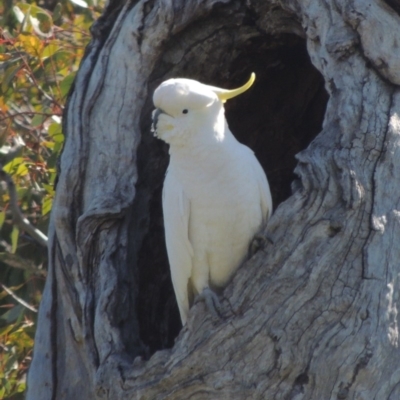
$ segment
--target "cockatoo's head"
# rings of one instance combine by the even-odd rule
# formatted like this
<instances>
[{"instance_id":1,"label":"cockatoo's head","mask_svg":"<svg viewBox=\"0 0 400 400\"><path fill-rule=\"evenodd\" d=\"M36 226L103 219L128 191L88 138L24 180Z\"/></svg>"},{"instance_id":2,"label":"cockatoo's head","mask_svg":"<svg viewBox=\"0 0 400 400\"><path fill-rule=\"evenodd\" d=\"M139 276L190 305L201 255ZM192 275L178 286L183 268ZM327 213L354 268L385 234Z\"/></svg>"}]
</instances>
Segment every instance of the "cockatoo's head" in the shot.
<instances>
[{"instance_id":1,"label":"cockatoo's head","mask_svg":"<svg viewBox=\"0 0 400 400\"><path fill-rule=\"evenodd\" d=\"M224 129L225 120L223 113L223 103L227 100L236 96L246 91L253 83L256 75L252 73L249 81L243 86L237 89L232 90L228 90L206 85L194 80L180 78L176 79L170 79L162 83L155 91L153 97L153 101L156 108L153 112L153 129L155 136L170 144L174 144L181 145L197 135L215 134L218 129ZM222 123L222 127L217 125Z\"/></svg>"}]
</instances>

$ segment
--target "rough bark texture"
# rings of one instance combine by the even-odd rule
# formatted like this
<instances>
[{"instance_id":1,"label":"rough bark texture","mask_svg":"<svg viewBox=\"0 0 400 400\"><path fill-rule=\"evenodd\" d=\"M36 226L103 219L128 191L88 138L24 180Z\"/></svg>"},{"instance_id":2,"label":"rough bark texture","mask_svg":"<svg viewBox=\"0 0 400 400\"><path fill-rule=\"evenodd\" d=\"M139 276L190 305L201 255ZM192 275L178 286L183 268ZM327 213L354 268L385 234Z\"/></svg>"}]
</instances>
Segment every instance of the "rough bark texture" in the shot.
<instances>
[{"instance_id":1,"label":"rough bark texture","mask_svg":"<svg viewBox=\"0 0 400 400\"><path fill-rule=\"evenodd\" d=\"M399 337L400 207L397 186L400 179L400 59L399 55L400 35L396 1L349 0L149 1L144 0L121 5L112 1L93 31L94 37L76 79L64 120L66 141L49 236L50 260L48 279L41 306L33 361L29 377L28 399L308 399L400 399L400 368ZM267 225L265 246L241 268L223 294L224 318L214 320L199 302L193 309L188 322L172 345L180 327L168 275L160 210L161 185L167 161L167 148L149 135L152 90L164 79L182 75L228 88L244 81L250 71L256 71L258 87L230 104L227 114L233 132L256 151L270 179L275 202L282 202ZM294 165L292 155L300 150L292 196L288 192ZM304 45L317 71L311 66Z\"/></svg>"}]
</instances>

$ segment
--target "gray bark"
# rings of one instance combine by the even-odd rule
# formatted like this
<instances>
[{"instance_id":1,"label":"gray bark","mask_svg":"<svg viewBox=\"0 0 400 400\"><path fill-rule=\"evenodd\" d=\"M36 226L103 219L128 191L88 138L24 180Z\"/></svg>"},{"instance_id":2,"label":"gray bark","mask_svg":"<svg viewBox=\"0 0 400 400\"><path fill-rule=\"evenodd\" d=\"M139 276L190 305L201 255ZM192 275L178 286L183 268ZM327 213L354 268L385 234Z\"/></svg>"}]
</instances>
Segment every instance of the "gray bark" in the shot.
<instances>
[{"instance_id":1,"label":"gray bark","mask_svg":"<svg viewBox=\"0 0 400 400\"><path fill-rule=\"evenodd\" d=\"M400 19L392 2L357 0L182 1L149 1L127 2L122 8L113 1L93 30L94 37L76 79L64 120L66 140L49 235L49 273L40 311L34 353L29 379L28 399L313 399L400 399L399 305L400 239L400 206L397 186L400 181L400 59L398 55ZM259 81L274 85L267 78L281 68L281 88L287 95L280 107L290 121L285 128L292 136L284 145L295 142L297 130L315 129L298 121L309 118L303 105L316 98L318 82L311 71L301 77L303 88L297 100L285 83L291 80L280 49L294 50L296 41L305 41L310 59L323 78L329 97L321 131L297 157L295 192L279 205L265 231L265 245L238 272L223 294L224 317L215 320L200 303L194 306L173 347L152 353L157 346L146 349L145 324L165 332L173 326L169 303L156 315L150 307L143 316L146 299L152 287L148 280L166 280L165 273L151 277L143 275L153 262L167 270L160 225L159 198L163 172L167 162L166 148L149 135L149 120L152 90L163 80L172 76L186 76L220 86L233 87L255 69ZM231 106L242 136L271 147L273 152L282 135L271 116L268 132L253 126L259 115L238 101ZM248 94L247 103L256 107L265 103L272 107L279 94L278 89L271 100L267 93ZM278 178L272 189L278 202L284 198ZM297 103L297 114L284 105ZM155 289L149 297L160 295Z\"/></svg>"}]
</instances>

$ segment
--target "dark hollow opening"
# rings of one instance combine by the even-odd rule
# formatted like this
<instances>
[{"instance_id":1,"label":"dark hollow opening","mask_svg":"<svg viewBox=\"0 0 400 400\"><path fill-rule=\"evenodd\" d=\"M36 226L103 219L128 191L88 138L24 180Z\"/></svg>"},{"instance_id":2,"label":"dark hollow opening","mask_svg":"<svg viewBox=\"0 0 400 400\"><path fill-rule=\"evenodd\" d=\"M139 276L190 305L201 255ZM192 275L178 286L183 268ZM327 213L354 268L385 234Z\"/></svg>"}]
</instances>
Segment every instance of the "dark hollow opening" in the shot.
<instances>
[{"instance_id":1,"label":"dark hollow opening","mask_svg":"<svg viewBox=\"0 0 400 400\"><path fill-rule=\"evenodd\" d=\"M296 177L293 171L296 165L295 154L306 148L313 139L321 130L328 97L321 74L312 65L308 55L304 41L295 36L289 35L286 40L289 45L279 47L262 52L262 38L258 38L246 46L246 58L241 57L232 64L231 69L245 70L246 61L251 60L255 63L246 69L256 72L257 79L251 90L236 98L226 103L226 117L231 130L239 141L252 149L266 172L272 193L275 208L291 195L291 183ZM246 73L236 84L238 86L244 83L248 77Z\"/></svg>"},{"instance_id":2,"label":"dark hollow opening","mask_svg":"<svg viewBox=\"0 0 400 400\"><path fill-rule=\"evenodd\" d=\"M307 147L321 129L328 97L322 76L312 65L307 52L305 41L294 35L286 34L278 39L261 35L245 41L237 47L227 66L229 79L221 77L215 64L208 72L202 68L189 72L187 66L191 60L184 59L172 67L163 59L149 84L149 99L144 109L142 127L143 137L138 153L139 179L132 220L132 256L137 268L137 308L141 339L148 349L148 356L161 348L171 348L181 328L181 324L172 286L164 239L161 198L163 180L168 161L168 147L150 134L151 97L155 88L162 81L171 77L187 77L220 87L233 88L243 84L248 78L251 72L255 72L257 77L254 86L246 93L226 103L226 115L230 128L239 141L249 146L255 152L269 179L275 208L291 195L291 183L296 177L293 171L296 165L295 154Z\"/></svg>"}]
</instances>

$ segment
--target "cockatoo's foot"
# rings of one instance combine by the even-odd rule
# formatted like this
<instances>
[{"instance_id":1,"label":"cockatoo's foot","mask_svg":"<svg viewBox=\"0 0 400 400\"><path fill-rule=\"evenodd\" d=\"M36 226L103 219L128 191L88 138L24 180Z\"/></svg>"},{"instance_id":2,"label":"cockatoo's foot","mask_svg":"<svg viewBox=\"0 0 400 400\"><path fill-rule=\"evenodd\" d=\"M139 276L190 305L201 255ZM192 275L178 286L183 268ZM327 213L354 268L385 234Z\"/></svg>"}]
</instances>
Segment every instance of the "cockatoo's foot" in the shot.
<instances>
[{"instance_id":1,"label":"cockatoo's foot","mask_svg":"<svg viewBox=\"0 0 400 400\"><path fill-rule=\"evenodd\" d=\"M258 251L265 247L265 244L268 242L272 244L274 244L273 243L272 239L265 234L263 233L259 233L254 236L254 237L250 243L249 248L249 258L251 257Z\"/></svg>"},{"instance_id":2,"label":"cockatoo's foot","mask_svg":"<svg viewBox=\"0 0 400 400\"><path fill-rule=\"evenodd\" d=\"M215 317L221 318L221 311L222 307L219 299L216 293L212 291L209 287L207 287L196 297L194 302L195 304L201 301L204 301L208 309L213 315Z\"/></svg>"}]
</instances>

